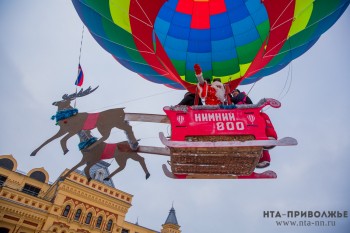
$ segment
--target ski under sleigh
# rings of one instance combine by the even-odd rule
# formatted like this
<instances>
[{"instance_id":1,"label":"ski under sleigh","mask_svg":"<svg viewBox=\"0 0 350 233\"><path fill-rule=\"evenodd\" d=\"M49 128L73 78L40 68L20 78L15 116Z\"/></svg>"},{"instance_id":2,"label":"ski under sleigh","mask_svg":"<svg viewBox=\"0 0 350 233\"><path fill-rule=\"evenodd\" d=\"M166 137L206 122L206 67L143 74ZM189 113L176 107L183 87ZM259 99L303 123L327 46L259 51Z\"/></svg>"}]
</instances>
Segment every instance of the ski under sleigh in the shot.
<instances>
[{"instance_id":1,"label":"ski under sleigh","mask_svg":"<svg viewBox=\"0 0 350 233\"><path fill-rule=\"evenodd\" d=\"M140 145L139 152L160 154L165 155L170 155L169 163L171 172L164 163L163 170L166 176L177 179L248 179L277 178L276 172L270 171L259 173L254 172L254 171L264 149L279 146L288 146L297 145L296 139L290 137L286 137L278 140L268 138L266 134L266 120L263 116L261 110L266 106L270 106L278 109L281 105L279 101L272 99L262 99L257 104L245 105L217 106L200 105L188 106L181 105L164 107L164 110L168 118L160 115L134 114L130 113L125 115L127 120L166 123L171 123L171 134L170 138L166 138L163 133L159 133L160 140L165 145L167 150L155 147L151 150L145 148Z\"/></svg>"}]
</instances>

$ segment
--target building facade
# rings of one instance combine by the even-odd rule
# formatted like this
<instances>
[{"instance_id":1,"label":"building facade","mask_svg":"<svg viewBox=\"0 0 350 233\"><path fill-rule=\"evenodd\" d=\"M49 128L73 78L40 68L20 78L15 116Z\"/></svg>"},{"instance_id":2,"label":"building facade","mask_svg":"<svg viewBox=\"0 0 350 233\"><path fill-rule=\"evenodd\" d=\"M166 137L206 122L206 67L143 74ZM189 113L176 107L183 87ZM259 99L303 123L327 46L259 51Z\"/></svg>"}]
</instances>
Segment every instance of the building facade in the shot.
<instances>
[{"instance_id":1,"label":"building facade","mask_svg":"<svg viewBox=\"0 0 350 233\"><path fill-rule=\"evenodd\" d=\"M0 155L0 233L25 233L44 232L73 233L77 232L84 233L106 232L115 233L180 233L180 227L177 222L174 209L172 207L164 224L160 227L160 231L149 229L145 227L125 221L126 214L131 206L133 195L127 193L115 188L112 180L104 181L103 179L109 175L108 164L102 161L95 165L91 170L91 175L94 179L89 182L84 173L78 170L72 173L64 180L58 179L53 183L49 183L49 173L43 168L37 168L30 170L27 174L17 171L17 162L12 155ZM67 168L61 175L61 176L69 170Z\"/></svg>"}]
</instances>

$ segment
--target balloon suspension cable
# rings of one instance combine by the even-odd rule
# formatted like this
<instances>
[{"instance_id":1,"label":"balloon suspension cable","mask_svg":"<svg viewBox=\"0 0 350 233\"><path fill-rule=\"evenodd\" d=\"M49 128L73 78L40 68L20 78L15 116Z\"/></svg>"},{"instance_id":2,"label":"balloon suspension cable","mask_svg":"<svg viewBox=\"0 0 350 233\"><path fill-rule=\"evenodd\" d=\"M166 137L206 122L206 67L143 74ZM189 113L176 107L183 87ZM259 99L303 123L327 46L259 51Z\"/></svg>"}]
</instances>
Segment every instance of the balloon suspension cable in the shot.
<instances>
[{"instance_id":1,"label":"balloon suspension cable","mask_svg":"<svg viewBox=\"0 0 350 233\"><path fill-rule=\"evenodd\" d=\"M252 90L257 82L258 81L255 81L247 93L248 96Z\"/></svg>"},{"instance_id":2,"label":"balloon suspension cable","mask_svg":"<svg viewBox=\"0 0 350 233\"><path fill-rule=\"evenodd\" d=\"M85 28L83 24L82 32L81 41L79 53L78 65L77 78L79 74L80 61L81 61L82 48L84 35L84 30ZM74 103L74 109L76 106L76 99L78 98L75 98ZM76 93L77 95L77 86L79 85L76 85L75 95Z\"/></svg>"},{"instance_id":3,"label":"balloon suspension cable","mask_svg":"<svg viewBox=\"0 0 350 233\"><path fill-rule=\"evenodd\" d=\"M281 101L289 92L292 84L293 78L293 67L292 62L293 64L293 60L292 58L288 65L288 71L287 75L286 80L282 89L280 93L277 98L277 100ZM289 50L287 51L290 51L289 55L292 56L292 54L291 43L289 39L285 40L287 41L289 46ZM256 83L258 80L254 82L254 83L248 92L247 96L248 95L254 87ZM264 110L268 110L270 108L268 107ZM284 94L282 93L285 92ZM289 80L289 84L288 82ZM288 84L288 88L287 86Z\"/></svg>"},{"instance_id":4,"label":"balloon suspension cable","mask_svg":"<svg viewBox=\"0 0 350 233\"><path fill-rule=\"evenodd\" d=\"M282 100L289 92L292 84L293 78L293 63L292 65L293 60L291 58L290 64L289 62L289 67L286 80L284 86L279 95L277 100ZM290 53L288 54L292 57L292 52L290 40L286 40L288 41L289 49ZM288 84L288 88L287 85L287 83ZM284 94L282 93L285 92ZM289 80L289 84L288 82ZM286 88L287 87L287 90Z\"/></svg>"}]
</instances>

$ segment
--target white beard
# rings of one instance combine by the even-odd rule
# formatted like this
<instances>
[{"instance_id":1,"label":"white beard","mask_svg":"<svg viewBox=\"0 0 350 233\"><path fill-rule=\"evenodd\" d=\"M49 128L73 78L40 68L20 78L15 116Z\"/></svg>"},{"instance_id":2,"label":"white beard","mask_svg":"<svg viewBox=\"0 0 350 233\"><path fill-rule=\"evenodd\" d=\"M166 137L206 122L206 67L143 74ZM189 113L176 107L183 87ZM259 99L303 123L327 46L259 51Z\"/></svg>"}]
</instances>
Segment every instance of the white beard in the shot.
<instances>
[{"instance_id":1,"label":"white beard","mask_svg":"<svg viewBox=\"0 0 350 233\"><path fill-rule=\"evenodd\" d=\"M216 96L223 104L225 100L225 90L224 85L220 82L216 81L211 84L211 85L216 91Z\"/></svg>"}]
</instances>

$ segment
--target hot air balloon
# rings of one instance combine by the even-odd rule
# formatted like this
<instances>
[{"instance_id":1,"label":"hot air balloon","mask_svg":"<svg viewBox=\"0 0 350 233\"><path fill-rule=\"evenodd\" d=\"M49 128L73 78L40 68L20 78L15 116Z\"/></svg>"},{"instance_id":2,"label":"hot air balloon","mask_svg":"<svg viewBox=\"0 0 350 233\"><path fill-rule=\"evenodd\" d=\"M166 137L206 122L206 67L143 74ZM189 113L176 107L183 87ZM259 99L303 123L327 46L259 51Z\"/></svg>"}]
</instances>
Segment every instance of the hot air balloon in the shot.
<instances>
[{"instance_id":1,"label":"hot air balloon","mask_svg":"<svg viewBox=\"0 0 350 233\"><path fill-rule=\"evenodd\" d=\"M349 0L282 0L278 1L262 0L153 0L151 4L146 0L102 0L98 1L88 0L73 0L74 7L96 41L122 65L150 81L178 89L187 89L193 93L197 80L192 68L196 64L200 64L205 77L220 78L223 83L229 83L231 90L241 84L249 84L280 70L291 61L304 53L313 46L323 33L329 29L338 19L349 5Z\"/></svg>"},{"instance_id":2,"label":"hot air balloon","mask_svg":"<svg viewBox=\"0 0 350 233\"><path fill-rule=\"evenodd\" d=\"M75 9L95 40L121 64L131 71L152 82L162 84L175 89L185 89L196 94L197 83L204 83L203 77L208 77L212 80L219 78L229 91L241 85L254 83L262 78L279 71L294 59L302 55L315 44L322 34L328 30L339 18L349 5L349 0L228 0L72 0ZM276 146L288 146L298 144L294 138L288 137L278 140L269 117L261 110L267 105L278 109L281 105L279 101L272 99L262 99L259 103L245 105L179 106L163 107L172 128L170 140L160 133L159 137L166 148L159 154L170 155L171 172L163 165L164 174L172 178L235 178L242 179L277 178L273 170L255 174L254 170L265 151ZM158 116L159 121L148 115L148 121L163 123L165 118ZM145 117L134 114L129 120L138 120ZM158 149L154 147L152 153Z\"/></svg>"}]
</instances>

